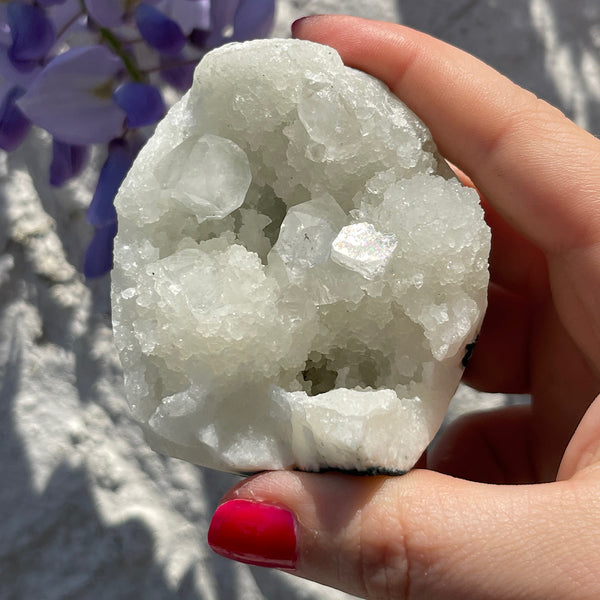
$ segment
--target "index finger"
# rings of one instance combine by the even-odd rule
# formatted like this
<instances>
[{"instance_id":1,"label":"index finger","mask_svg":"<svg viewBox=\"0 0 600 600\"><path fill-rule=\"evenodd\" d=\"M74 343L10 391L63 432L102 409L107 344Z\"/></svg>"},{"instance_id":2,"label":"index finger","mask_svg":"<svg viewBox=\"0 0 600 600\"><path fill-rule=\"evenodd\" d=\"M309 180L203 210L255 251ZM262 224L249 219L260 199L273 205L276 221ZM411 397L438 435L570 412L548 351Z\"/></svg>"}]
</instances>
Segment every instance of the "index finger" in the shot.
<instances>
[{"instance_id":1,"label":"index finger","mask_svg":"<svg viewBox=\"0 0 600 600\"><path fill-rule=\"evenodd\" d=\"M552 253L600 241L600 203L597 198L600 187L600 170L594 167L600 160L600 142L579 128L556 109L518 86L469 54L424 34L396 24L325 15L305 18L294 24L294 36L333 46L347 65L363 70L380 79L417 114L425 121L443 155L469 175L479 189L509 223L546 252Z\"/></svg>"},{"instance_id":2,"label":"index finger","mask_svg":"<svg viewBox=\"0 0 600 600\"><path fill-rule=\"evenodd\" d=\"M595 369L600 374L600 317L597 310L600 282L600 141L571 122L562 113L511 82L493 69L467 53L424 34L396 24L372 21L351 17L315 16L295 22L294 36L333 46L347 65L363 70L385 82L428 126L442 154L467 174L503 219L545 254L554 304L568 331Z\"/></svg>"}]
</instances>

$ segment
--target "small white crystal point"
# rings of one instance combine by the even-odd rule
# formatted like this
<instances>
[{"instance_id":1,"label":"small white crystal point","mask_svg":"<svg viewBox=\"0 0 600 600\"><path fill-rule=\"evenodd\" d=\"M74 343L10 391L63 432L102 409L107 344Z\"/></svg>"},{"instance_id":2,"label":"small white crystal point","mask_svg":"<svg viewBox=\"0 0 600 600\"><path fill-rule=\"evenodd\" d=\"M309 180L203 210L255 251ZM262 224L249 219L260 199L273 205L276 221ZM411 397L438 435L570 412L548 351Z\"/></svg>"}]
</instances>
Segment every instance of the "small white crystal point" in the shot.
<instances>
[{"instance_id":1,"label":"small white crystal point","mask_svg":"<svg viewBox=\"0 0 600 600\"><path fill-rule=\"evenodd\" d=\"M185 208L201 222L207 219L222 219L240 207L243 203L251 181L251 174L247 156L242 149L229 139L210 134L205 134L197 138L194 136L187 139L173 149L158 163L156 175L171 198Z\"/></svg>"},{"instance_id":2,"label":"small white crystal point","mask_svg":"<svg viewBox=\"0 0 600 600\"><path fill-rule=\"evenodd\" d=\"M398 243L394 234L383 234L377 231L373 225L369 223L360 222L349 225L343 228L332 243L331 250L332 259L339 264L359 273L368 279L373 279L384 272L386 266L389 262Z\"/></svg>"},{"instance_id":3,"label":"small white crystal point","mask_svg":"<svg viewBox=\"0 0 600 600\"><path fill-rule=\"evenodd\" d=\"M133 413L156 450L210 467L242 473L283 468L403 472L412 467L435 434L461 376L466 346L474 341L485 311L490 237L476 191L461 187L437 152L425 125L378 80L344 65L334 49L301 40L262 40L228 45L206 55L195 72L193 88L169 112L141 152L115 199L119 220L112 284L114 337L124 369L126 391Z\"/></svg>"},{"instance_id":4,"label":"small white crystal point","mask_svg":"<svg viewBox=\"0 0 600 600\"><path fill-rule=\"evenodd\" d=\"M303 274L306 270L326 262L330 256L331 243L347 219L345 214L331 196L326 196L291 207L281 225L278 239L272 250L279 255L292 275L296 277Z\"/></svg>"}]
</instances>

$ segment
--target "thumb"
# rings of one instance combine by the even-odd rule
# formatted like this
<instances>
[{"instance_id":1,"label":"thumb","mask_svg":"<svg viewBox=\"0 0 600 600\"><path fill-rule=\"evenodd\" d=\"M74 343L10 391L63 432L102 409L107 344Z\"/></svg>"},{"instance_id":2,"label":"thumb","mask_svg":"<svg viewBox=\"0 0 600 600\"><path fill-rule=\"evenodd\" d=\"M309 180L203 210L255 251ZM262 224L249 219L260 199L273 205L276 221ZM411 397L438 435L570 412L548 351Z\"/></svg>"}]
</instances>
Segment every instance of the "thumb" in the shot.
<instances>
[{"instance_id":1,"label":"thumb","mask_svg":"<svg viewBox=\"0 0 600 600\"><path fill-rule=\"evenodd\" d=\"M365 598L447 600L599 598L597 574L600 570L597 533L600 529L599 483L582 478L542 485L500 486L469 482L430 471L416 470L402 477L363 477L329 473L268 472L246 480L231 491L216 512L209 531L209 544L219 554L248 563L282 568L301 576Z\"/></svg>"}]
</instances>

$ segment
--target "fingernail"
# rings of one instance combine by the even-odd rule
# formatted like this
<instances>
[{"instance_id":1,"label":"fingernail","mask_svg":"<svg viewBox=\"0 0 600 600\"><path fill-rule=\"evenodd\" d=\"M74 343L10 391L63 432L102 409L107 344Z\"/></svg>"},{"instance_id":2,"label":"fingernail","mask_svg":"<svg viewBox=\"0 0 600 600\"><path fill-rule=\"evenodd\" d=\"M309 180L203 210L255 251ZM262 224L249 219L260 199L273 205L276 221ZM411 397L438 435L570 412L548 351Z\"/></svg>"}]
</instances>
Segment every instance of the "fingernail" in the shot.
<instances>
[{"instance_id":1,"label":"fingernail","mask_svg":"<svg viewBox=\"0 0 600 600\"><path fill-rule=\"evenodd\" d=\"M292 37L297 37L299 34L301 26L309 20L321 15L310 15L308 16L302 17L294 21L291 26Z\"/></svg>"},{"instance_id":2,"label":"fingernail","mask_svg":"<svg viewBox=\"0 0 600 600\"><path fill-rule=\"evenodd\" d=\"M231 500L219 506L212 519L208 533L208 543L215 552L225 557L256 566L291 569L295 567L297 558L296 545L295 518L289 510L279 507L247 500Z\"/></svg>"}]
</instances>

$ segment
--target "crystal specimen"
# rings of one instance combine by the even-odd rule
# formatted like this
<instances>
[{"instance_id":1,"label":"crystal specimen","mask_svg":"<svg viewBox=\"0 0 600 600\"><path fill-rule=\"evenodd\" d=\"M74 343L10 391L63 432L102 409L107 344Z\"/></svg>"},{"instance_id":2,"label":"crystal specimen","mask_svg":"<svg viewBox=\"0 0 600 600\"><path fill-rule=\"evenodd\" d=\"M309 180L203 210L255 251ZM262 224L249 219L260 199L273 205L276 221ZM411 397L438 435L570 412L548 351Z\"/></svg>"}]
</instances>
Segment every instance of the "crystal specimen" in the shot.
<instances>
[{"instance_id":1,"label":"crystal specimen","mask_svg":"<svg viewBox=\"0 0 600 600\"><path fill-rule=\"evenodd\" d=\"M438 153L426 127L380 81L343 65L334 49L298 40L264 40L226 46L207 55L197 69L193 88L169 113L139 156L116 198L119 221L112 292L115 341L124 367L126 391L134 414L154 449L210 467L237 472L284 468L400 472L412 467L437 430L460 379L465 348L474 341L485 309L490 237L475 191L462 187Z\"/></svg>"}]
</instances>

